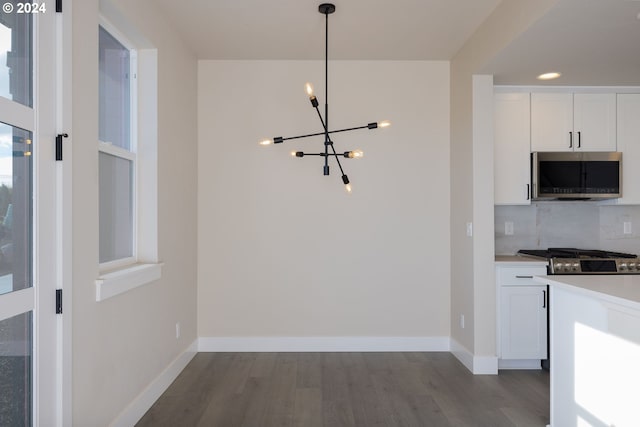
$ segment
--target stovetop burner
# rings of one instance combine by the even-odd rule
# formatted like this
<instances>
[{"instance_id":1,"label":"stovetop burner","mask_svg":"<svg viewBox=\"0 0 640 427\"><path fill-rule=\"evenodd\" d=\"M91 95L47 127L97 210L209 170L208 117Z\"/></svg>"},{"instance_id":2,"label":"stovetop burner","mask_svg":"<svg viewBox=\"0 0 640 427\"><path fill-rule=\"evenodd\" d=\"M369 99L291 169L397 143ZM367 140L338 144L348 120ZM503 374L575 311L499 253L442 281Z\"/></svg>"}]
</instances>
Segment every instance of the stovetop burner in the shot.
<instances>
[{"instance_id":1,"label":"stovetop burner","mask_svg":"<svg viewBox=\"0 0 640 427\"><path fill-rule=\"evenodd\" d=\"M546 259L549 261L548 270L548 274L640 274L640 259L634 254L588 249L564 248L551 248L544 250L537 249L531 250L524 249L517 252L522 254Z\"/></svg>"},{"instance_id":2,"label":"stovetop burner","mask_svg":"<svg viewBox=\"0 0 640 427\"><path fill-rule=\"evenodd\" d=\"M637 256L633 254L591 249L563 248L551 248L544 250L531 250L525 249L518 251L519 253L529 255L550 259L551 258L605 258L603 259L612 258L636 258Z\"/></svg>"}]
</instances>

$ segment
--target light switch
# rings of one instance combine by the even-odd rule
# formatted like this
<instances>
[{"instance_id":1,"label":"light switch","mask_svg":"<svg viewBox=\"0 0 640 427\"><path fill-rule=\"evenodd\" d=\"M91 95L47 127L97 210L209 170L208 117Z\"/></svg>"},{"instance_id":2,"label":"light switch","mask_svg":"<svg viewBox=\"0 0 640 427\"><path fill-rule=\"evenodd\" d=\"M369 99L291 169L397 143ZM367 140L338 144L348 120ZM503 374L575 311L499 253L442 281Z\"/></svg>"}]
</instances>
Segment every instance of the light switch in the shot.
<instances>
[{"instance_id":1,"label":"light switch","mask_svg":"<svg viewBox=\"0 0 640 427\"><path fill-rule=\"evenodd\" d=\"M625 235L633 234L632 233L632 223L629 221L625 221L623 224L623 231Z\"/></svg>"}]
</instances>

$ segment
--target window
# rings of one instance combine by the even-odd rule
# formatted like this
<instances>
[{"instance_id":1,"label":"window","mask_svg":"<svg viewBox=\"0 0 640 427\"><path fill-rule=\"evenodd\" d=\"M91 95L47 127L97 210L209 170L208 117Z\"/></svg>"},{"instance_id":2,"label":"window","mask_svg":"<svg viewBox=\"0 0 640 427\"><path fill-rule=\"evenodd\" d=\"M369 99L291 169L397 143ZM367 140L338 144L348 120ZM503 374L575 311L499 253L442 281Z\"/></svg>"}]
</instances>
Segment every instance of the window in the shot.
<instances>
[{"instance_id":1,"label":"window","mask_svg":"<svg viewBox=\"0 0 640 427\"><path fill-rule=\"evenodd\" d=\"M103 269L136 262L136 180L137 166L135 124L135 101L136 52L100 25L99 30L99 261Z\"/></svg>"},{"instance_id":2,"label":"window","mask_svg":"<svg viewBox=\"0 0 640 427\"><path fill-rule=\"evenodd\" d=\"M99 120L98 149L99 237L98 276L96 280L96 301L107 299L161 278L162 263L158 263L157 227L157 50L121 16L115 14L108 19L132 31L124 35L104 18L98 28L99 71Z\"/></svg>"}]
</instances>

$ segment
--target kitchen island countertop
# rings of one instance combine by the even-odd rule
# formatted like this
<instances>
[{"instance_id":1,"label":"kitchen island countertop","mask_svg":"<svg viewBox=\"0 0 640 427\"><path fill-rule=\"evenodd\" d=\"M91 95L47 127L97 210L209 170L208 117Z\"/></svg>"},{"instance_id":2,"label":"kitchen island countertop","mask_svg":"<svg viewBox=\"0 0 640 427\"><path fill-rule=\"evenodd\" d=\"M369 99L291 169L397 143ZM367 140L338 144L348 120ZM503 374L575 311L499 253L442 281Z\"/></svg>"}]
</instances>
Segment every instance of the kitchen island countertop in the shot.
<instances>
[{"instance_id":1,"label":"kitchen island countertop","mask_svg":"<svg viewBox=\"0 0 640 427\"><path fill-rule=\"evenodd\" d=\"M547 284L568 290L580 294L593 297L602 300L640 310L640 275L636 274L628 275L557 275L535 276L534 281Z\"/></svg>"}]
</instances>

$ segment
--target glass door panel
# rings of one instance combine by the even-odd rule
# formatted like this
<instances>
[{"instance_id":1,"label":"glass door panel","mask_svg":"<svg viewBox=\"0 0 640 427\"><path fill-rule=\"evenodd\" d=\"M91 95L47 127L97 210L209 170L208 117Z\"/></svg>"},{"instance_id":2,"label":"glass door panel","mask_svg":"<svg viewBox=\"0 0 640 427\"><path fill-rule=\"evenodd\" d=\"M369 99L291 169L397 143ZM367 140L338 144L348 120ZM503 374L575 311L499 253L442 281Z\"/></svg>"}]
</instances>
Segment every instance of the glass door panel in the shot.
<instances>
[{"instance_id":1,"label":"glass door panel","mask_svg":"<svg viewBox=\"0 0 640 427\"><path fill-rule=\"evenodd\" d=\"M12 6L13 13L0 13L0 96L19 103L29 107L33 104L32 90L33 84L32 65L32 14L16 13L18 0L4 0L3 5L7 7Z\"/></svg>"},{"instance_id":2,"label":"glass door panel","mask_svg":"<svg viewBox=\"0 0 640 427\"><path fill-rule=\"evenodd\" d=\"M32 220L32 133L22 129L0 123L0 295L27 288L32 286Z\"/></svg>"},{"instance_id":3,"label":"glass door panel","mask_svg":"<svg viewBox=\"0 0 640 427\"><path fill-rule=\"evenodd\" d=\"M28 426L32 424L32 392L32 313L28 312L0 321L0 426Z\"/></svg>"}]
</instances>

